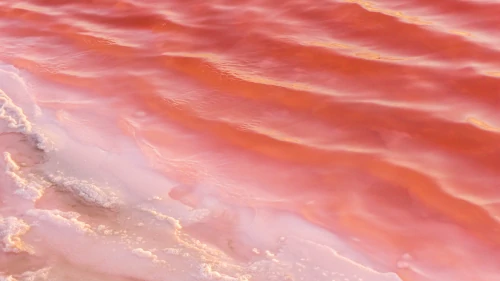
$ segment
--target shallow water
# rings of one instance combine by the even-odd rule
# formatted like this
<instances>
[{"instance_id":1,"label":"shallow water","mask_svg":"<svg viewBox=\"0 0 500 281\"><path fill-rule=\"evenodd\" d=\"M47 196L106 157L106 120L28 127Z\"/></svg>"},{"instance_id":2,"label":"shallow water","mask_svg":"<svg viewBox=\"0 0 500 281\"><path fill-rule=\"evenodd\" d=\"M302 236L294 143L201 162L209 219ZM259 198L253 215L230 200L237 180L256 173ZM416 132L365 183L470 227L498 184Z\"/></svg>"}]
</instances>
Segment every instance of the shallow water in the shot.
<instances>
[{"instance_id":1,"label":"shallow water","mask_svg":"<svg viewBox=\"0 0 500 281\"><path fill-rule=\"evenodd\" d=\"M0 197L0 281L81 280L139 281L184 280L270 281L275 280L381 281L500 280L500 85L500 5L494 1L423 0L377 1L338 0L290 1L98 0L72 1L50 0L8 1L0 1L0 145L3 154Z\"/></svg>"}]
</instances>

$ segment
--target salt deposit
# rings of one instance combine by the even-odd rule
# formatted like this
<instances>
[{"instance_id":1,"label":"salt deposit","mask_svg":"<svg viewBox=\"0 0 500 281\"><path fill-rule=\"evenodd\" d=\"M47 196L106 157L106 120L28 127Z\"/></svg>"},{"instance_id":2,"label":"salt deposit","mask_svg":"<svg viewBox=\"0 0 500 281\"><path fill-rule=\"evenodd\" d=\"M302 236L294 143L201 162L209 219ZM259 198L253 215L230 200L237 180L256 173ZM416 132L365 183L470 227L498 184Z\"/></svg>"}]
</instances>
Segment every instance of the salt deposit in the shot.
<instances>
[{"instance_id":1,"label":"salt deposit","mask_svg":"<svg viewBox=\"0 0 500 281\"><path fill-rule=\"evenodd\" d=\"M16 217L5 217L0 216L0 237L2 244L2 248L4 252L20 253L21 252L33 253L34 251L32 247L26 244L22 241L21 237L29 231L30 226L20 219Z\"/></svg>"}]
</instances>

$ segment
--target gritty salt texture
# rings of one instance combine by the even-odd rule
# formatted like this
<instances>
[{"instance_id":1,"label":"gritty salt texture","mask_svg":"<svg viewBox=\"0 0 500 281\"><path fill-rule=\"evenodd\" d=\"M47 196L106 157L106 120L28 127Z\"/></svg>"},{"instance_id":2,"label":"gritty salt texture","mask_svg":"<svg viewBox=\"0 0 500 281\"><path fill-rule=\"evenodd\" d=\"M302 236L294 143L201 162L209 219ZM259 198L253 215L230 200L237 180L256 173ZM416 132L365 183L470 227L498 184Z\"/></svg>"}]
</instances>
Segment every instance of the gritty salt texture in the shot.
<instances>
[{"instance_id":1,"label":"gritty salt texture","mask_svg":"<svg viewBox=\"0 0 500 281\"><path fill-rule=\"evenodd\" d=\"M208 280L212 280L231 281L246 281L250 280L248 275L244 276L240 276L236 277L224 274L214 270L210 264L203 263L200 267L200 272L201 276Z\"/></svg>"},{"instance_id":2,"label":"gritty salt texture","mask_svg":"<svg viewBox=\"0 0 500 281\"><path fill-rule=\"evenodd\" d=\"M24 252L32 253L33 251L31 247L24 244L20 237L29 231L30 226L20 219L16 217L8 217L4 218L0 216L0 238L2 242L3 246L2 248L4 252L11 252L15 253Z\"/></svg>"},{"instance_id":3,"label":"gritty salt texture","mask_svg":"<svg viewBox=\"0 0 500 281\"><path fill-rule=\"evenodd\" d=\"M20 170L20 166L13 160L11 154L8 152L4 152L4 159L6 164L5 173L11 178L18 188L14 193L19 195L24 198L28 200L35 201L42 197L47 184L43 179L39 178L32 174L25 176L23 174Z\"/></svg>"},{"instance_id":4,"label":"gritty salt texture","mask_svg":"<svg viewBox=\"0 0 500 281\"><path fill-rule=\"evenodd\" d=\"M143 258L151 259L154 263L165 263L165 261L159 259L157 255L156 256L153 252L146 250L145 250L142 248L137 248L132 250L132 253L138 257Z\"/></svg>"},{"instance_id":5,"label":"gritty salt texture","mask_svg":"<svg viewBox=\"0 0 500 281\"><path fill-rule=\"evenodd\" d=\"M48 222L55 225L73 228L75 230L80 233L93 233L91 226L77 219L82 215L75 212L65 212L58 210L51 210L31 209L26 212L27 215L34 217L42 221Z\"/></svg>"},{"instance_id":6,"label":"gritty salt texture","mask_svg":"<svg viewBox=\"0 0 500 281\"><path fill-rule=\"evenodd\" d=\"M62 175L57 175L51 174L47 176L51 182L68 190L79 197L89 204L101 206L106 208L110 208L114 207L118 205L118 198L113 192L104 190L104 189L88 181L84 180L80 180L76 178L70 177L66 177Z\"/></svg>"},{"instance_id":7,"label":"gritty salt texture","mask_svg":"<svg viewBox=\"0 0 500 281\"><path fill-rule=\"evenodd\" d=\"M33 128L31 124L21 108L14 104L12 100L4 91L0 90L0 118L6 121L9 128L10 128L17 132L23 132L21 133L31 134Z\"/></svg>"},{"instance_id":8,"label":"gritty salt texture","mask_svg":"<svg viewBox=\"0 0 500 281\"><path fill-rule=\"evenodd\" d=\"M7 124L8 129L6 131L22 133L30 137L37 147L37 148L48 152L51 148L50 142L47 139L43 134L34 129L34 125L29 121L27 117L24 113L22 108L16 105L12 100L5 92L0 89L0 120L4 120Z\"/></svg>"},{"instance_id":9,"label":"gritty salt texture","mask_svg":"<svg viewBox=\"0 0 500 281\"><path fill-rule=\"evenodd\" d=\"M155 210L151 208L143 206L139 207L140 210L148 213L154 216L155 217L159 220L164 220L168 222L173 228L177 230L182 229L182 225L181 225L180 221L174 218L158 212Z\"/></svg>"},{"instance_id":10,"label":"gritty salt texture","mask_svg":"<svg viewBox=\"0 0 500 281\"><path fill-rule=\"evenodd\" d=\"M47 268L43 268L36 271L27 271L21 274L13 275L7 275L9 276L3 275L0 271L0 281L39 281L48 280L48 275L50 272L51 267L45 267Z\"/></svg>"}]
</instances>

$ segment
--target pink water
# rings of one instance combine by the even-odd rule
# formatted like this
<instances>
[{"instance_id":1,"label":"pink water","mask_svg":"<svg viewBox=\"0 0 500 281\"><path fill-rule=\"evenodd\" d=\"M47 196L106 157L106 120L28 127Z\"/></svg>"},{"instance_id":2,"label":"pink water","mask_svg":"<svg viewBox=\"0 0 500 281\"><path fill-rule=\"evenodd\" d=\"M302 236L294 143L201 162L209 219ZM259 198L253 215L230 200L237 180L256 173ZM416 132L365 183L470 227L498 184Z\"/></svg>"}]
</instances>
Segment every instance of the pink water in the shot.
<instances>
[{"instance_id":1,"label":"pink water","mask_svg":"<svg viewBox=\"0 0 500 281\"><path fill-rule=\"evenodd\" d=\"M70 280L155 281L169 280L282 281L288 280L323 281L500 281L500 79L500 5L494 1L424 0L378 1L345 0L291 1L99 0L71 1L53 0L0 1L0 145L3 155L0 191L0 281Z\"/></svg>"}]
</instances>

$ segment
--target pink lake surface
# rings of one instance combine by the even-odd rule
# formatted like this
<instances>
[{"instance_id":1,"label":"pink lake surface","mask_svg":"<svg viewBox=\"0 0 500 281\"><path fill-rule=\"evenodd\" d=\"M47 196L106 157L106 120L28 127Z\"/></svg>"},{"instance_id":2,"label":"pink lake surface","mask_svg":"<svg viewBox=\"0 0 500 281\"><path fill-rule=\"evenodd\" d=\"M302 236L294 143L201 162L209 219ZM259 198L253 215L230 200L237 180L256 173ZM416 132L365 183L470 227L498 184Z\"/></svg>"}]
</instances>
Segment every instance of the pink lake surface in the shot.
<instances>
[{"instance_id":1,"label":"pink lake surface","mask_svg":"<svg viewBox=\"0 0 500 281\"><path fill-rule=\"evenodd\" d=\"M500 2L484 0L375 0L264 1L260 0L124 0L0 0L0 181L0 281L207 281L500 281L500 41Z\"/></svg>"}]
</instances>

